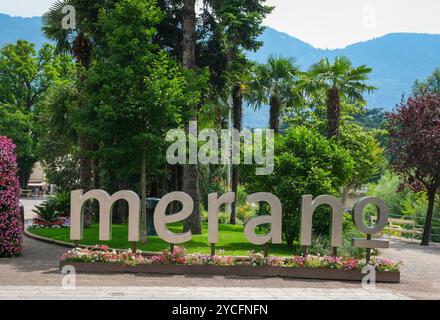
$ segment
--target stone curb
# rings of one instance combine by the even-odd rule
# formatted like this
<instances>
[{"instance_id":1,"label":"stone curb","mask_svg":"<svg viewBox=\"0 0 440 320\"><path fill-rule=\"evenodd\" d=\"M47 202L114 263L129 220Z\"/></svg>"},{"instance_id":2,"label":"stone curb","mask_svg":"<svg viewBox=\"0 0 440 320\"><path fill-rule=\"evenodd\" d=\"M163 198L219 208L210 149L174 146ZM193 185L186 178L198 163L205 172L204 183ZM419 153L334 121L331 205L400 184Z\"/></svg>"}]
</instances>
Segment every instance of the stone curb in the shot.
<instances>
[{"instance_id":1,"label":"stone curb","mask_svg":"<svg viewBox=\"0 0 440 320\"><path fill-rule=\"evenodd\" d=\"M24 235L32 239L43 242L48 243L70 248L75 248L75 244L71 243L57 240L40 236L34 234L30 232L29 232L27 228L25 228L24 233ZM146 256L155 256L161 254L161 252L155 252L143 251L143 255ZM243 256L233 256L237 259L241 260L245 260L249 259L249 257ZM92 246L88 245L81 245L80 243L79 247L82 248L89 248ZM110 248L111 250L120 251L124 251L127 249Z\"/></svg>"},{"instance_id":2,"label":"stone curb","mask_svg":"<svg viewBox=\"0 0 440 320\"><path fill-rule=\"evenodd\" d=\"M75 248L76 246L72 243L57 240L36 235L28 231L28 229L24 229L24 235L32 239L43 242L57 245L70 248ZM143 252L144 255L151 256L160 254L160 252L145 252L147 251ZM84 245L80 244L79 247L82 248L89 248L92 246L88 245ZM126 249L111 248L112 250L119 251L125 251Z\"/></svg>"}]
</instances>

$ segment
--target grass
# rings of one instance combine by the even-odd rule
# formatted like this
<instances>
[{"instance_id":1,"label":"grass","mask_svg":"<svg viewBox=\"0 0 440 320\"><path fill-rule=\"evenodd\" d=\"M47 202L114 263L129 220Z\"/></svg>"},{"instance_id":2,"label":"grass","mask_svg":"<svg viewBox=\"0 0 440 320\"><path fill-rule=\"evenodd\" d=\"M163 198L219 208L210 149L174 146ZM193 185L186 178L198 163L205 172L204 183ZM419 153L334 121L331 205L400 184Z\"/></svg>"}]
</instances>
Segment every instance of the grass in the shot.
<instances>
[{"instance_id":1,"label":"grass","mask_svg":"<svg viewBox=\"0 0 440 320\"><path fill-rule=\"evenodd\" d=\"M257 252L263 251L263 246L258 246L250 244L244 236L244 227L237 225L225 225L219 224L219 242L216 246L216 250L223 249L226 255L237 256L246 256L251 249ZM94 224L91 228L84 228L84 237L80 244L89 245L102 244L107 245L113 248L123 249L130 248L131 244L128 241L128 229L127 225L113 225L112 241L100 241L98 236L99 232L98 224ZM192 235L192 241L181 245L185 247L190 253L210 253L210 246L208 242L207 223L203 223L203 235ZM70 239L70 228L52 229L44 228L46 229L29 229L30 233L56 240L73 243ZM154 237L149 237L146 244L138 243L137 247L141 250L146 251L158 252L169 247L167 243L156 236ZM293 253L293 248L289 248L284 244L278 245L270 244L269 255L284 256L291 256ZM167 227L173 232L178 233L182 232L182 224L172 224Z\"/></svg>"}]
</instances>

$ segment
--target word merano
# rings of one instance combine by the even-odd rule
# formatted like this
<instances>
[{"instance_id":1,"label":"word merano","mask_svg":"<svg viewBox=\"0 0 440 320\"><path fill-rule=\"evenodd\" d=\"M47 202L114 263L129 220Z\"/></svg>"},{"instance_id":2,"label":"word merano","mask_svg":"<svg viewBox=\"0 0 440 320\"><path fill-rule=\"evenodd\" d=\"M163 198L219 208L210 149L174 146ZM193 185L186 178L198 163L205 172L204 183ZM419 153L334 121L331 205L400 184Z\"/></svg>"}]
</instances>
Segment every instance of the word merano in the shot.
<instances>
[{"instance_id":1,"label":"word merano","mask_svg":"<svg viewBox=\"0 0 440 320\"><path fill-rule=\"evenodd\" d=\"M76 241L83 240L83 209L85 202L91 199L97 200L99 204L99 241L111 241L112 228L111 219L112 208L116 201L123 200L127 201L129 208L128 241L135 242L140 241L140 198L134 191L119 191L111 196L104 190L93 190L83 194L83 190L76 190L71 192L71 222L70 239ZM167 224L183 221L191 215L194 207L193 199L187 194L183 192L171 192L164 196L159 202L154 211L154 225L160 238L171 244L178 244L191 241L192 237L191 231L180 233L173 233L167 228ZM270 215L258 216L251 219L245 226L244 233L247 240L252 244L261 245L271 242L275 244L282 244L282 205L278 197L269 193L262 192L249 195L247 199L247 203L267 203L270 208ZM329 195L323 195L315 198L311 195L303 195L301 205L300 245L309 247L311 243L313 214L319 206L326 205L331 208L331 228L330 232L331 246L336 248L342 246L343 205L340 199ZM388 223L389 210L384 201L375 197L365 197L358 200L353 207L353 222L359 230L369 236L380 233ZM236 198L235 193L229 192L220 196L216 192L208 195L208 243L213 244L218 243L218 215L222 204L232 204ZM388 241L380 239L364 239L352 239L353 246L361 248L387 248L389 245ZM363 214L365 207L370 204L376 206L378 215L375 226L366 226L363 220ZM166 215L167 207L175 201L180 202L182 209L178 212L170 215ZM270 231L264 235L255 234L255 229L262 224L270 224Z\"/></svg>"}]
</instances>

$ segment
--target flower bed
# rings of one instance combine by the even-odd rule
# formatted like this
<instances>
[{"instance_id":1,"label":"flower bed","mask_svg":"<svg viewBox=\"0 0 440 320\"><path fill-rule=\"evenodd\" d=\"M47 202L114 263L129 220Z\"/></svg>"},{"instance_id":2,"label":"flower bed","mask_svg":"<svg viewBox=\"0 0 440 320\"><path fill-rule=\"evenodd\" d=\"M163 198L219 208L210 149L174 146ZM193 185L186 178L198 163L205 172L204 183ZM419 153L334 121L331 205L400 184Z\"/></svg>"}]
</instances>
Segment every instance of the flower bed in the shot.
<instances>
[{"instance_id":1,"label":"flower bed","mask_svg":"<svg viewBox=\"0 0 440 320\"><path fill-rule=\"evenodd\" d=\"M183 247L175 247L173 251L165 250L159 255L148 257L144 255L139 250L135 252L128 250L119 252L104 246L85 249L76 248L64 254L61 258L60 266L69 265L74 266L77 272L91 272L95 273L114 272L148 273L189 275L229 275L246 276L283 277L316 279L360 281L366 275L361 272L366 265L365 260L358 260L350 258L323 256L297 256L289 258L271 257L265 257L260 253L250 252L247 258L239 258L223 255L188 254ZM376 281L383 282L400 282L399 268L402 263L396 263L391 260L373 257L369 264L376 268Z\"/></svg>"},{"instance_id":2,"label":"flower bed","mask_svg":"<svg viewBox=\"0 0 440 320\"><path fill-rule=\"evenodd\" d=\"M62 228L70 228L70 218L64 217L60 217L58 220L54 221L47 221L37 218L32 219L32 223L28 228L32 229L32 228L36 229L41 228L51 228L55 229Z\"/></svg>"}]
</instances>

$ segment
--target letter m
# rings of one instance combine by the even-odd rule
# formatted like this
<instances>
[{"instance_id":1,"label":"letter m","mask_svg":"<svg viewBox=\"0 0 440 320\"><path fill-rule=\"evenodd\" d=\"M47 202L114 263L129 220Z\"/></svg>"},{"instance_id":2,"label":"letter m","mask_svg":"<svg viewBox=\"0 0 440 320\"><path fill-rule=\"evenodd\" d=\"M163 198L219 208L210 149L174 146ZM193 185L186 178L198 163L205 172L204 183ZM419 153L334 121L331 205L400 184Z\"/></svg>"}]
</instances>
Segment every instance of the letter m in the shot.
<instances>
[{"instance_id":1,"label":"letter m","mask_svg":"<svg viewBox=\"0 0 440 320\"><path fill-rule=\"evenodd\" d=\"M76 190L71 192L71 221L70 240L83 240L83 209L85 202L91 199L97 200L99 204L99 240L103 241L107 241L111 240L112 219L111 218L113 205L119 200L123 200L127 201L129 208L129 228L128 241L132 242L136 242L140 240L140 234L139 229L140 225L139 221L140 217L140 200L138 195L132 191L120 191L110 196L106 191L100 190L92 190L84 194L83 195L83 190Z\"/></svg>"}]
</instances>

